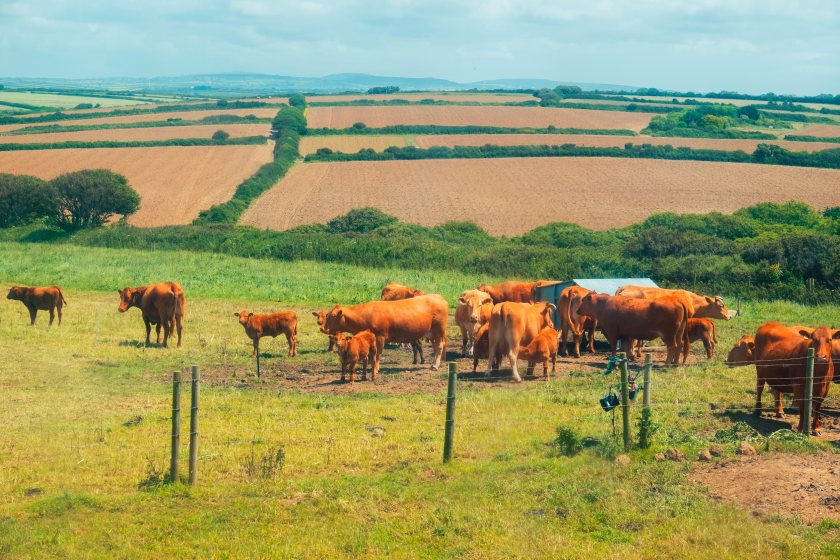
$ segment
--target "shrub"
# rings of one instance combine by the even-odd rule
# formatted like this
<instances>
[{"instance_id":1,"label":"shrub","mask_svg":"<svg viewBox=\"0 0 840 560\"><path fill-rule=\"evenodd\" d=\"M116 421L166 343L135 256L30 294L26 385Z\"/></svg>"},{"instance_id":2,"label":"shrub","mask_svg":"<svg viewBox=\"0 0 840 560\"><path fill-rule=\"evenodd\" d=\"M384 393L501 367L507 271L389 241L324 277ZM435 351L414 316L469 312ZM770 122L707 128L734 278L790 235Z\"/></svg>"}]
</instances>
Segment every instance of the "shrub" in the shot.
<instances>
[{"instance_id":1,"label":"shrub","mask_svg":"<svg viewBox=\"0 0 840 560\"><path fill-rule=\"evenodd\" d=\"M290 106L301 109L306 106L306 99L304 95L299 93L295 93L289 97L288 101Z\"/></svg>"},{"instance_id":2,"label":"shrub","mask_svg":"<svg viewBox=\"0 0 840 560\"><path fill-rule=\"evenodd\" d=\"M397 222L398 219L385 213L378 209L369 207L365 208L355 209L342 216L337 217L327 223L327 227L328 231L334 233L367 233L381 227Z\"/></svg>"},{"instance_id":3,"label":"shrub","mask_svg":"<svg viewBox=\"0 0 840 560\"><path fill-rule=\"evenodd\" d=\"M5 228L25 224L40 218L54 215L58 209L58 202L55 190L40 178L22 175L0 174L0 227Z\"/></svg>"},{"instance_id":4,"label":"shrub","mask_svg":"<svg viewBox=\"0 0 840 560\"><path fill-rule=\"evenodd\" d=\"M230 134L223 130L218 130L212 134L212 138L213 142L224 143L230 138Z\"/></svg>"},{"instance_id":5,"label":"shrub","mask_svg":"<svg viewBox=\"0 0 840 560\"><path fill-rule=\"evenodd\" d=\"M366 124L362 122L357 122L352 125L353 130L361 130L367 128Z\"/></svg>"},{"instance_id":6,"label":"shrub","mask_svg":"<svg viewBox=\"0 0 840 560\"><path fill-rule=\"evenodd\" d=\"M562 425L557 427L556 432L556 436L553 442L553 446L558 454L565 456L573 456L580 452L583 448L582 440L574 428Z\"/></svg>"},{"instance_id":7,"label":"shrub","mask_svg":"<svg viewBox=\"0 0 840 560\"><path fill-rule=\"evenodd\" d=\"M57 193L58 199L58 211L53 217L58 226L68 230L104 225L111 217L118 214L124 216L131 215L139 209L140 197L129 185L125 177L105 169L97 169L68 173L55 178L50 183Z\"/></svg>"}]
</instances>

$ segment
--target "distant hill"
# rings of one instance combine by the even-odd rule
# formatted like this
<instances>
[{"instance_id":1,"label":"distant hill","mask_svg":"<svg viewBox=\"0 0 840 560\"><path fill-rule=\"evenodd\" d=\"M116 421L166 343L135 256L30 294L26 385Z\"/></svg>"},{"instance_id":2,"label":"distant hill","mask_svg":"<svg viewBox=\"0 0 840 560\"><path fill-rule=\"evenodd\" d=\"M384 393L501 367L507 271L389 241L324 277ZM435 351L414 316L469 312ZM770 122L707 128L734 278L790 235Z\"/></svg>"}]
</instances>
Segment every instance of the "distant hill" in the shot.
<instances>
[{"instance_id":1,"label":"distant hill","mask_svg":"<svg viewBox=\"0 0 840 560\"><path fill-rule=\"evenodd\" d=\"M624 85L583 83L525 78L498 79L464 83L430 77L393 77L351 73L334 74L321 77L299 77L252 73L226 73L144 78L119 77L88 79L33 78L0 78L0 84L15 88L92 89L126 90L178 94L196 94L205 93L211 95L260 94L294 92L360 92L378 86L396 86L403 90L421 90L426 91L445 90L528 89L551 88L561 85L576 85L585 90L599 89L632 92L639 88Z\"/></svg>"}]
</instances>

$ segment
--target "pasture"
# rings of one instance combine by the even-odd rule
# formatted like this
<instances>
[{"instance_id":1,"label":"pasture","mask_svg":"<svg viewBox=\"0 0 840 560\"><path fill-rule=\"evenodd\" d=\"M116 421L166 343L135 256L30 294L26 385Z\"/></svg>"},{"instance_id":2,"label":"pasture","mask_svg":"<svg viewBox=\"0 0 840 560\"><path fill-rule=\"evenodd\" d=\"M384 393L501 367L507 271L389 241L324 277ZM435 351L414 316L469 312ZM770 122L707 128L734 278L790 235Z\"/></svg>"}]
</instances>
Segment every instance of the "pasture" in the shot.
<instances>
[{"instance_id":1,"label":"pasture","mask_svg":"<svg viewBox=\"0 0 840 560\"><path fill-rule=\"evenodd\" d=\"M72 141L90 142L97 141L150 141L187 138L209 138L218 130L224 130L232 137L267 136L270 128L269 124L214 124L210 125L192 125L172 127L130 128L101 129L85 130L69 132L55 132L31 134L0 135L0 143L54 143Z\"/></svg>"},{"instance_id":2,"label":"pasture","mask_svg":"<svg viewBox=\"0 0 840 560\"><path fill-rule=\"evenodd\" d=\"M354 208L374 206L405 221L430 226L454 220L471 220L494 235L516 235L553 221L573 222L595 230L625 226L658 212L731 212L750 204L763 201L803 200L818 208L837 204L836 187L840 171L834 170L732 163L594 158L500 158L484 160L438 160L320 163L297 165L274 187L255 201L243 216L242 223L262 228L283 230L310 223L323 223ZM495 203L490 206L478 203L490 197Z\"/></svg>"},{"instance_id":3,"label":"pasture","mask_svg":"<svg viewBox=\"0 0 840 560\"><path fill-rule=\"evenodd\" d=\"M106 97L70 95L16 91L0 91L0 101L25 104L40 107L52 107L58 109L71 109L82 103L98 104L102 107L109 108L143 104L147 102L142 99L133 99L127 98L121 99Z\"/></svg>"},{"instance_id":4,"label":"pasture","mask_svg":"<svg viewBox=\"0 0 840 560\"><path fill-rule=\"evenodd\" d=\"M277 112L276 108L227 109L220 108L209 110L163 112L153 112L111 117L97 117L81 119L56 120L53 124L60 126L72 126L81 124L88 125L163 121L172 119L197 120L210 116L224 115L243 116L253 115L259 118L273 118ZM17 124L3 126L21 128ZM1 129L0 128L0 133L8 130ZM40 121L37 125L43 125Z\"/></svg>"},{"instance_id":5,"label":"pasture","mask_svg":"<svg viewBox=\"0 0 840 560\"><path fill-rule=\"evenodd\" d=\"M129 218L130 223L142 226L185 224L196 218L201 210L230 199L239 183L249 177L262 165L271 161L273 145L269 143L260 145L129 148L86 148L0 152L0 170L5 173L24 174L50 179L63 173L85 169L105 168L124 175L141 197L141 209ZM214 129L225 128L220 124Z\"/></svg>"},{"instance_id":6,"label":"pasture","mask_svg":"<svg viewBox=\"0 0 840 560\"><path fill-rule=\"evenodd\" d=\"M349 128L359 121L372 128L396 125L425 125L523 127L546 127L551 125L561 128L641 130L647 126L654 114L639 112L625 112L556 108L529 107L477 106L434 106L413 105L409 106L364 106L310 107L307 112L308 127L313 128Z\"/></svg>"},{"instance_id":7,"label":"pasture","mask_svg":"<svg viewBox=\"0 0 840 560\"><path fill-rule=\"evenodd\" d=\"M405 365L406 350L386 349L381 382L358 382L353 389L337 383L336 362L308 312L339 302L351 303L376 298L381 286L392 278L445 296L452 302L459 291L487 279L450 273L368 269L306 262L282 263L211 255L2 243L0 247L0 282L61 283L68 301L62 328L28 327L22 305L4 300L0 306L0 350L5 358L0 380L5 405L0 410L0 551L5 557L169 557L177 555L232 557L550 557L701 558L709 553L732 558L832 558L840 552L840 530L836 521L813 522L768 510L761 518L731 502L712 499L705 487L690 480L703 471L692 462L655 462L652 453L675 445L691 458L711 442L722 442L727 457L717 464L736 464L732 433L746 434L741 421L755 425L764 436L786 423L750 417L754 372L749 368L728 369L718 361L653 372L654 419L662 426L650 450L633 451L628 467L612 462L618 447L611 435L610 418L596 403L615 379L603 377L604 355L569 361L562 373L548 383L533 378L518 386L505 380L460 382L453 464L440 465L444 397L442 373ZM195 487L160 483L168 461L170 372L196 362L203 370L199 484ZM118 315L116 288L165 278L179 280L188 294L184 347L167 349L141 346L143 327L137 309ZM263 341L264 380L254 378L249 343L232 313L243 308L259 311L291 307L300 316L300 357L287 359L283 342ZM839 307L812 308L779 302L746 304L743 317L719 325L720 351L767 319L783 317L790 322L832 322ZM792 442L767 443L773 451L758 458L805 460L830 444ZM567 455L555 429L572 428L588 447ZM755 493L798 484L799 480L756 484ZM310 378L324 379L327 389L305 389ZM837 396L831 394L827 406L837 408ZM817 513L836 518L829 507Z\"/></svg>"}]
</instances>

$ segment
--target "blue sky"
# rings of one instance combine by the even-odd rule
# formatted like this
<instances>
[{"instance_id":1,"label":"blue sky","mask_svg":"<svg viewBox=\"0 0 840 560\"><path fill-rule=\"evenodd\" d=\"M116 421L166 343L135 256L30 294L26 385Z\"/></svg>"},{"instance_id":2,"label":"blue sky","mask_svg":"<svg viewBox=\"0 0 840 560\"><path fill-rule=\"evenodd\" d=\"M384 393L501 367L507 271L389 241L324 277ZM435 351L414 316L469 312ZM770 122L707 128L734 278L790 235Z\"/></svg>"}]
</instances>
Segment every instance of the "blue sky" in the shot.
<instances>
[{"instance_id":1,"label":"blue sky","mask_svg":"<svg viewBox=\"0 0 840 560\"><path fill-rule=\"evenodd\" d=\"M304 76L349 72L404 76L433 76L462 82L498 78L543 78L564 81L595 82L701 91L720 90L809 94L840 92L840 0L695 0L691 1L661 0L518 0L448 1L436 0L302 0L298 1L264 0L0 0L0 76L58 77L153 76L225 72L252 72Z\"/></svg>"}]
</instances>

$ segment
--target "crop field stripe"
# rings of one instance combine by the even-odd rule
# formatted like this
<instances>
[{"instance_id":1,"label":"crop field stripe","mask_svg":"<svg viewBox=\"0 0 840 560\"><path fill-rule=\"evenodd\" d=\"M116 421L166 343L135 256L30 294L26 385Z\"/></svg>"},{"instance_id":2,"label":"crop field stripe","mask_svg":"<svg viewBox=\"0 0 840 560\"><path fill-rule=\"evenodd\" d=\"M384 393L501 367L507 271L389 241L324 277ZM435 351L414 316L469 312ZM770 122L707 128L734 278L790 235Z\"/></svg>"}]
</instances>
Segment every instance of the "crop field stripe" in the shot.
<instances>
[{"instance_id":1,"label":"crop field stripe","mask_svg":"<svg viewBox=\"0 0 840 560\"><path fill-rule=\"evenodd\" d=\"M377 128L392 125L439 125L460 126L467 125L513 127L545 127L552 125L561 128L612 128L629 129L637 132L646 127L655 113L622 112L579 109L525 107L415 106L357 107L312 107L307 114L308 123L310 128L347 128L358 122L362 122L369 127Z\"/></svg>"},{"instance_id":2,"label":"crop field stripe","mask_svg":"<svg viewBox=\"0 0 840 560\"><path fill-rule=\"evenodd\" d=\"M273 143L269 142L261 145L236 146L164 147L112 149L102 148L0 152L0 168L4 173L25 174L50 179L60 174L83 169L107 168L126 176L130 185L141 195L141 209L128 219L130 223L143 226L154 226L190 223L204 209L230 199L239 183L254 173L261 165L272 161Z\"/></svg>"},{"instance_id":3,"label":"crop field stripe","mask_svg":"<svg viewBox=\"0 0 840 560\"><path fill-rule=\"evenodd\" d=\"M311 223L323 223L356 207L374 206L405 221L430 226L453 220L471 220L494 235L518 235L546 223L560 221L573 222L594 229L607 229L636 223L657 212L731 212L750 204L767 201L803 200L819 208L837 204L836 186L840 178L839 170L732 163L576 157L572 158L517 158L326 163L311 163L295 166L281 182L254 202L244 215L241 223L280 230ZM295 208L295 218L289 219L292 204ZM492 200L494 204L475 204L483 200Z\"/></svg>"},{"instance_id":4,"label":"crop field stripe","mask_svg":"<svg viewBox=\"0 0 840 560\"><path fill-rule=\"evenodd\" d=\"M338 95L319 95L307 96L307 102L316 103L350 102L359 100L380 101L404 100L418 102L427 99L439 101L490 103L496 102L501 103L535 101L540 101L535 96L528 94L468 94L454 93L450 94L444 93L397 93L395 94L360 94Z\"/></svg>"},{"instance_id":5,"label":"crop field stripe","mask_svg":"<svg viewBox=\"0 0 840 560\"><path fill-rule=\"evenodd\" d=\"M277 112L276 108L236 109L221 109L193 111L163 112L146 112L123 116L100 117L80 119L60 120L48 123L60 126L71 126L79 124L87 125L117 123L127 123L163 121L170 119L177 119L194 120L206 117L220 115L230 115L241 116L254 115L259 118L273 118ZM22 124L29 126L40 125L41 121ZM10 126L19 127L21 123L16 123Z\"/></svg>"},{"instance_id":6,"label":"crop field stripe","mask_svg":"<svg viewBox=\"0 0 840 560\"><path fill-rule=\"evenodd\" d=\"M267 135L231 138L224 142L217 142L209 138L173 138L158 140L132 141L115 141L111 140L95 141L68 141L49 143L0 143L0 152L68 149L129 148L178 146L188 146L247 145L264 144L268 142Z\"/></svg>"},{"instance_id":7,"label":"crop field stripe","mask_svg":"<svg viewBox=\"0 0 840 560\"><path fill-rule=\"evenodd\" d=\"M35 134L26 134L0 135L0 144L7 143L50 143L70 141L86 142L91 141L145 141L164 140L176 138L209 138L218 130L224 130L233 138L262 135L266 137L271 127L267 124L215 124L157 127L142 128L136 127L95 129L66 132L47 132Z\"/></svg>"}]
</instances>

